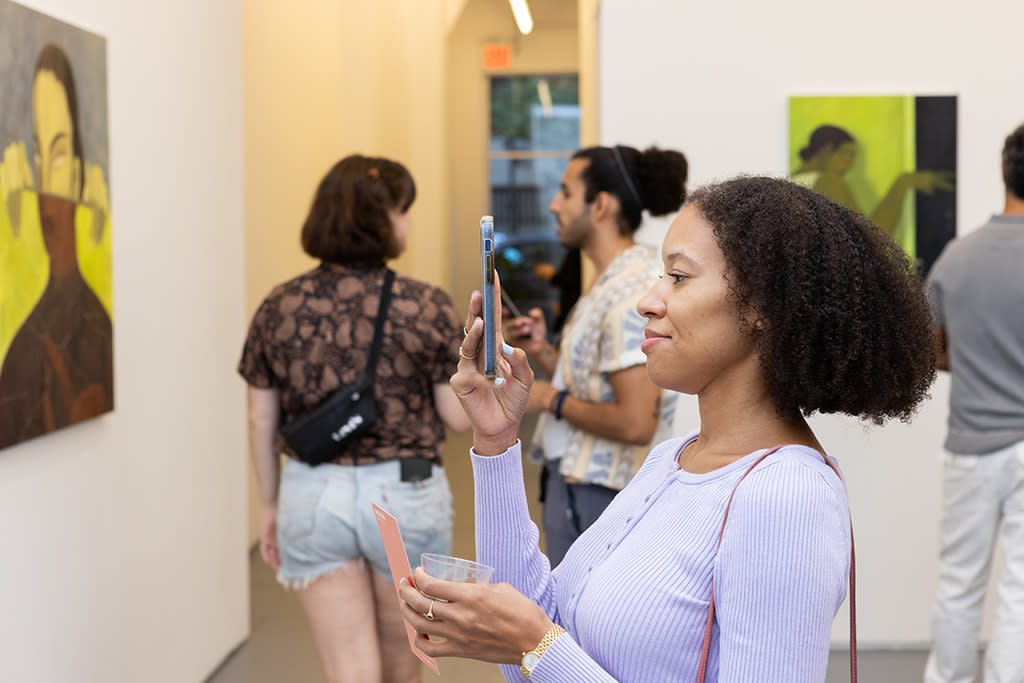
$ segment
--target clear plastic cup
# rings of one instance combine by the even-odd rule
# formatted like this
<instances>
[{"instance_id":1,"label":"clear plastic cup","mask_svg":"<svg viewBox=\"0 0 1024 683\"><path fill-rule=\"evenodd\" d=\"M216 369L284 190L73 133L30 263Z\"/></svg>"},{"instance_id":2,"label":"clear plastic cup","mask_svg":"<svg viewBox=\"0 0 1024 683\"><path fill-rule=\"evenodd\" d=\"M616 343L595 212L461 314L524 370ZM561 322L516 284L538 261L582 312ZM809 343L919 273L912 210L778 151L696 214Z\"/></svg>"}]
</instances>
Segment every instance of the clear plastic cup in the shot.
<instances>
[{"instance_id":1,"label":"clear plastic cup","mask_svg":"<svg viewBox=\"0 0 1024 683\"><path fill-rule=\"evenodd\" d=\"M427 553L422 553L420 559L421 567L429 576L448 581L485 584L489 583L494 571L493 567L465 559L443 555Z\"/></svg>"}]
</instances>

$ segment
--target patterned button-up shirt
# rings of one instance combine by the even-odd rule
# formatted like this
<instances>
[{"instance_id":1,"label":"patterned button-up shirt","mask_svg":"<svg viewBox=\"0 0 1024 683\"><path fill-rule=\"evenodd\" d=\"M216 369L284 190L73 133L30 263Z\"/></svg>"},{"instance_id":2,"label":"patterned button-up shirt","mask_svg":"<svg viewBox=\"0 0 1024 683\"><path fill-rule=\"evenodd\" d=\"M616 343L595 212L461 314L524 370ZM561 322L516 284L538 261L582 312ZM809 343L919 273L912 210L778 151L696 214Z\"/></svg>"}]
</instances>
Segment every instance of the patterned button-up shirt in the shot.
<instances>
[{"instance_id":1,"label":"patterned button-up shirt","mask_svg":"<svg viewBox=\"0 0 1024 683\"><path fill-rule=\"evenodd\" d=\"M636 311L637 302L650 288L660 268L656 250L650 246L638 244L621 253L608 267L589 292L577 302L563 330L559 358L552 384L559 389L567 389L574 398L593 403L613 402L615 398L609 375L645 363L646 358L640 349L647 320ZM560 461L560 473L574 483L590 483L621 490L638 470L650 445L637 446L602 438L573 427L567 420L556 421L552 415L545 413L539 420L533 441L533 457ZM655 441L668 436L675 407L674 392L662 392L660 413L661 418Z\"/></svg>"}]
</instances>

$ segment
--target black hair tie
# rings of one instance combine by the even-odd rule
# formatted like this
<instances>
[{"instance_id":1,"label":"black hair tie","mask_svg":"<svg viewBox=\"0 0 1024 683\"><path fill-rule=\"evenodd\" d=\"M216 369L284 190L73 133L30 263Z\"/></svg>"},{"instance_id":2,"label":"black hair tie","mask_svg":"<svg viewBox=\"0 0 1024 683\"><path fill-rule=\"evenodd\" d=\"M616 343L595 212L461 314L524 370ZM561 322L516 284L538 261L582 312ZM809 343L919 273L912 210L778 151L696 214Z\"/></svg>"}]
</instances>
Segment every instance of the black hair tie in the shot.
<instances>
[{"instance_id":1,"label":"black hair tie","mask_svg":"<svg viewBox=\"0 0 1024 683\"><path fill-rule=\"evenodd\" d=\"M612 148L613 153L621 174L633 198L639 206L642 211L643 207L643 202L626 166L618 145Z\"/></svg>"}]
</instances>

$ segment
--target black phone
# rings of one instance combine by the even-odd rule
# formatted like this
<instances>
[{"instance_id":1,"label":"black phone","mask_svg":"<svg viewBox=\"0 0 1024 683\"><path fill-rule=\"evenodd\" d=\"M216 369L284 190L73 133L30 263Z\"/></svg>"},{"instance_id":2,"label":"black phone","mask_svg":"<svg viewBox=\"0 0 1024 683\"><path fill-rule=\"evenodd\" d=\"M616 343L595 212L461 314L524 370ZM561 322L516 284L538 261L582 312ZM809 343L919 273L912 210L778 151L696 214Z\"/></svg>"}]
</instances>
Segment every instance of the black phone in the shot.
<instances>
[{"instance_id":1,"label":"black phone","mask_svg":"<svg viewBox=\"0 0 1024 683\"><path fill-rule=\"evenodd\" d=\"M502 289L501 294L501 299L504 304L509 310L513 318L523 317L522 313L508 295Z\"/></svg>"},{"instance_id":2,"label":"black phone","mask_svg":"<svg viewBox=\"0 0 1024 683\"><path fill-rule=\"evenodd\" d=\"M400 459L400 482L418 482L426 480L432 477L432 464L430 460L420 457L408 457Z\"/></svg>"}]
</instances>

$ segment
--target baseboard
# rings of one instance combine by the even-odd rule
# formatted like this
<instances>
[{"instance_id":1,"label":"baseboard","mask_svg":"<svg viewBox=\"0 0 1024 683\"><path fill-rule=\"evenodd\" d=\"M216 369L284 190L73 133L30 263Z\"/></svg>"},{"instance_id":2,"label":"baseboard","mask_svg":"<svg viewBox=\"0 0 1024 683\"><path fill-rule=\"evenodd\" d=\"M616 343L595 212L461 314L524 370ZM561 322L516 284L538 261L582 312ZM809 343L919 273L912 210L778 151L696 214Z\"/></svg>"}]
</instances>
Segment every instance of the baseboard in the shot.
<instances>
[{"instance_id":1,"label":"baseboard","mask_svg":"<svg viewBox=\"0 0 1024 683\"><path fill-rule=\"evenodd\" d=\"M215 668L203 679L204 683L209 681L223 669L234 655L248 642L251 635L251 631L222 658Z\"/></svg>"},{"instance_id":2,"label":"baseboard","mask_svg":"<svg viewBox=\"0 0 1024 683\"><path fill-rule=\"evenodd\" d=\"M920 652L928 652L931 647L931 642L913 641L900 642L886 641L858 641L858 652L873 651L897 651ZM834 652L849 651L849 642L840 641L831 643L830 649Z\"/></svg>"}]
</instances>

